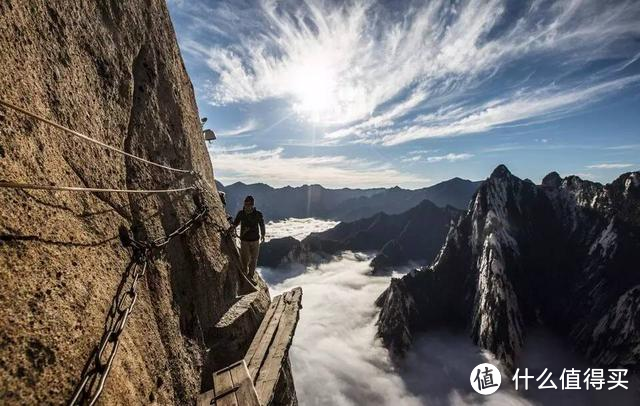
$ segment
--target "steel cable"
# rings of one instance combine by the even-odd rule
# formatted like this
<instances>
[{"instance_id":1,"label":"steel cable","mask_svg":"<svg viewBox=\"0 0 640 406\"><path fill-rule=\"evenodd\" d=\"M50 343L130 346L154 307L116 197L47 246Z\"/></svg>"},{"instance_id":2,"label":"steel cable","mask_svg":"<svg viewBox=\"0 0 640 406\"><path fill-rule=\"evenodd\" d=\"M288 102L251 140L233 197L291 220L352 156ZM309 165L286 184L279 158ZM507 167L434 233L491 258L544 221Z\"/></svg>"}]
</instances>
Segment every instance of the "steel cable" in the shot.
<instances>
[{"instance_id":1,"label":"steel cable","mask_svg":"<svg viewBox=\"0 0 640 406\"><path fill-rule=\"evenodd\" d=\"M200 194L204 191L218 198L213 192L213 186L198 173L192 170L178 169L142 158L73 130L4 100L0 99L0 104L77 137L138 161L174 172L191 174L197 178L194 186L169 189L127 189L42 185L0 180L0 188L80 192L135 193L169 193L193 190L198 192L194 197L199 210L185 223L166 236L147 241L138 241L127 235L122 244L132 248L131 259L124 272L105 319L104 330L99 342L93 349L82 370L80 379L69 402L69 405L87 404L93 406L103 391L107 377L111 370L120 342L120 338L138 298L137 286L139 279L144 276L152 259L153 251L164 247L175 237L184 234L203 219L209 211ZM237 233L214 222L215 230L228 237L238 237ZM258 288L243 272L239 272L257 292ZM130 280L128 291L123 290ZM105 353L108 357L103 361Z\"/></svg>"}]
</instances>

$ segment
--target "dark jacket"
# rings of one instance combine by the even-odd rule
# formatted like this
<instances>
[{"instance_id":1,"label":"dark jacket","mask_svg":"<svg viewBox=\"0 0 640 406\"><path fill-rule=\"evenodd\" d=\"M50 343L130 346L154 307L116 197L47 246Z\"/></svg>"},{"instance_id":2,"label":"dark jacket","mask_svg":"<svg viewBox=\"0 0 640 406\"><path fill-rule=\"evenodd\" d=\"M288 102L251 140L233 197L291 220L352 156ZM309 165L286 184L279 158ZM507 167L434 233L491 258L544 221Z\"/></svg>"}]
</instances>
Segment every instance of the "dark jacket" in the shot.
<instances>
[{"instance_id":1,"label":"dark jacket","mask_svg":"<svg viewBox=\"0 0 640 406\"><path fill-rule=\"evenodd\" d=\"M257 241L260 239L260 235L265 236L265 226L263 216L261 212L254 208L254 210L250 213L246 213L243 209L238 212L233 223L234 226L241 225L240 235L240 239L246 241Z\"/></svg>"}]
</instances>

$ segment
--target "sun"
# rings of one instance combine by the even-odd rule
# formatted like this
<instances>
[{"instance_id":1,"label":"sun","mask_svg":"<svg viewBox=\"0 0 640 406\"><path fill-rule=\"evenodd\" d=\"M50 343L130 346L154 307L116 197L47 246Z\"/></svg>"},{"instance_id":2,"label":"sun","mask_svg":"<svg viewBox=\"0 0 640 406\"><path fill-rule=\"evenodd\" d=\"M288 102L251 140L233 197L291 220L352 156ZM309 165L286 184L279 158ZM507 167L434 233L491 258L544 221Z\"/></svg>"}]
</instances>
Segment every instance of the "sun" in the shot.
<instances>
[{"instance_id":1,"label":"sun","mask_svg":"<svg viewBox=\"0 0 640 406\"><path fill-rule=\"evenodd\" d=\"M336 93L337 84L335 75L330 67L322 63L315 61L297 66L293 71L291 77L291 90L296 101L293 107L296 112L314 122L322 121L323 117L330 116L337 106Z\"/></svg>"}]
</instances>

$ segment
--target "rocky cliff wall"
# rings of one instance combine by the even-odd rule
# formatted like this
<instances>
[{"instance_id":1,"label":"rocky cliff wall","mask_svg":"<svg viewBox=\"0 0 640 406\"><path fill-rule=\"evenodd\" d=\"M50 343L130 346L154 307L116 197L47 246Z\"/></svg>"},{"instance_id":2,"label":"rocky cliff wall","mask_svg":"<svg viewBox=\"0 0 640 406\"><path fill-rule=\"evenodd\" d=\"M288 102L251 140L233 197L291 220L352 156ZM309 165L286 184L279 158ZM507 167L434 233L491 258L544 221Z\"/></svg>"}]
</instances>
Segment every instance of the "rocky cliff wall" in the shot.
<instances>
[{"instance_id":1,"label":"rocky cliff wall","mask_svg":"<svg viewBox=\"0 0 640 406\"><path fill-rule=\"evenodd\" d=\"M637 271L640 258L640 172L625 173L610 184L602 185L571 176L562 179L556 172L546 176L540 186L518 178L501 165L480 188L470 203L469 210L449 232L442 250L431 266L392 280L390 286L376 301L382 307L377 330L385 344L395 355L404 355L418 333L441 327L465 328L475 343L491 352L509 368L516 367L528 332L533 328L548 328L597 365L626 368L637 372L640 364L640 332L638 318L640 311L640 275Z\"/></svg>"},{"instance_id":2,"label":"rocky cliff wall","mask_svg":"<svg viewBox=\"0 0 640 406\"><path fill-rule=\"evenodd\" d=\"M193 90L182 61L164 0L38 1L0 0L0 97L135 155L178 168L194 169L214 185L210 161L201 134ZM138 238L162 237L187 220L195 210L193 199L188 193L153 195L130 195L110 193L79 193L0 189L0 397L4 404L63 404L69 398L89 353L102 334L105 315L129 258L118 238L118 226L129 227ZM213 188L205 200L211 210L204 224L173 240L156 258L138 287L139 295L101 399L101 404L189 404L207 381L200 376L230 359L240 359L268 304L268 294L261 280L262 288L238 327L216 332L213 326L235 301L237 294L246 292L233 246L216 231L215 224L224 224L225 212ZM50 185L75 185L108 188L159 188L188 186L194 179L127 159L0 106L0 179ZM234 344L221 358L205 351L220 341Z\"/></svg>"}]
</instances>

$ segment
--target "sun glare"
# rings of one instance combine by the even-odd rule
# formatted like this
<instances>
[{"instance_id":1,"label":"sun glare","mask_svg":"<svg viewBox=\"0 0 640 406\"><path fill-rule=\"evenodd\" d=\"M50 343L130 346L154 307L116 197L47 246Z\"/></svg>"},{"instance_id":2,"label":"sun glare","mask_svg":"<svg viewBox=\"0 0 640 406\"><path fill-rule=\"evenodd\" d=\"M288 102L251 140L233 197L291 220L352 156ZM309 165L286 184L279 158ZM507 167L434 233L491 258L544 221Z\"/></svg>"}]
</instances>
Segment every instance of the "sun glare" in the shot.
<instances>
[{"instance_id":1,"label":"sun glare","mask_svg":"<svg viewBox=\"0 0 640 406\"><path fill-rule=\"evenodd\" d=\"M297 67L292 74L291 81L291 89L297 101L293 106L295 111L311 120L313 122L319 122L326 116L331 114L337 103L336 96L336 89L337 85L335 76L329 66L318 63L307 63Z\"/></svg>"}]
</instances>

